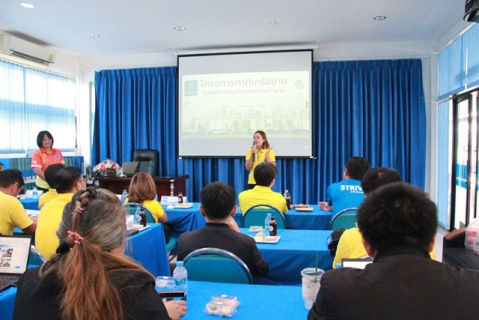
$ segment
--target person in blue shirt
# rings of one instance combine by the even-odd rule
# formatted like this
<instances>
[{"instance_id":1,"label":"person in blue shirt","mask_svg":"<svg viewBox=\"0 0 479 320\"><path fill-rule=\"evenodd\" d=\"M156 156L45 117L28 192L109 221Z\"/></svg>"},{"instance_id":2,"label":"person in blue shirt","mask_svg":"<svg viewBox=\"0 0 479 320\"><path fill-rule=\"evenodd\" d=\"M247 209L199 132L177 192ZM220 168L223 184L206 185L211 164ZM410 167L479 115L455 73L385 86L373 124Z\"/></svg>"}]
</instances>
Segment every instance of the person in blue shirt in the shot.
<instances>
[{"instance_id":1,"label":"person in blue shirt","mask_svg":"<svg viewBox=\"0 0 479 320\"><path fill-rule=\"evenodd\" d=\"M355 156L350 158L346 164L346 167L343 174L344 180L330 185L327 190L327 201L318 203L320 208L325 211L333 211L332 217L342 210L347 208L358 207L364 201L364 194L361 185L361 180L364 175L370 168L369 162L364 158Z\"/></svg>"}]
</instances>

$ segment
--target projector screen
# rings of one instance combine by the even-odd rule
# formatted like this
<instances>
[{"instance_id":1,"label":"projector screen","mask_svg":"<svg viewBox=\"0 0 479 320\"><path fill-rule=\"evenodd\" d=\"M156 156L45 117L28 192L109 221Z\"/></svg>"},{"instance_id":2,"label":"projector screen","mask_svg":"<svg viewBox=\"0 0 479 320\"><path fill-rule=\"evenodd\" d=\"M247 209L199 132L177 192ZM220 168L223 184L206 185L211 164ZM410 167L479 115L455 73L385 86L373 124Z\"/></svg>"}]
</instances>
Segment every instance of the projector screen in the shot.
<instances>
[{"instance_id":1,"label":"projector screen","mask_svg":"<svg viewBox=\"0 0 479 320\"><path fill-rule=\"evenodd\" d=\"M312 112L311 108L312 50L301 51L289 51L199 55L178 56L178 157L244 157L247 151L252 145L254 132L258 130L266 131L268 140L276 155L280 157L312 157Z\"/></svg>"}]
</instances>

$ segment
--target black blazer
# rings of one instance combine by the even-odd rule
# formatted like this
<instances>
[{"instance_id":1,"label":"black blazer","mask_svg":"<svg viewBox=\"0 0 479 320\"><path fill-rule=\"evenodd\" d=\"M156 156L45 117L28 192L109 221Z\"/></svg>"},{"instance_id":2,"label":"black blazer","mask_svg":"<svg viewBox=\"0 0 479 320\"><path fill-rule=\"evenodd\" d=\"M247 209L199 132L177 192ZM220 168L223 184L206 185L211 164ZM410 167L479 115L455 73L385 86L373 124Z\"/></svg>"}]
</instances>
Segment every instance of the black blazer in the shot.
<instances>
[{"instance_id":1,"label":"black blazer","mask_svg":"<svg viewBox=\"0 0 479 320\"><path fill-rule=\"evenodd\" d=\"M397 247L378 252L372 264L367 265L364 270L348 268L327 271L321 278L321 287L314 304L308 315L308 320L324 319L477 319L479 315L479 271L465 269L453 268L431 259L426 251L418 248Z\"/></svg>"}]
</instances>

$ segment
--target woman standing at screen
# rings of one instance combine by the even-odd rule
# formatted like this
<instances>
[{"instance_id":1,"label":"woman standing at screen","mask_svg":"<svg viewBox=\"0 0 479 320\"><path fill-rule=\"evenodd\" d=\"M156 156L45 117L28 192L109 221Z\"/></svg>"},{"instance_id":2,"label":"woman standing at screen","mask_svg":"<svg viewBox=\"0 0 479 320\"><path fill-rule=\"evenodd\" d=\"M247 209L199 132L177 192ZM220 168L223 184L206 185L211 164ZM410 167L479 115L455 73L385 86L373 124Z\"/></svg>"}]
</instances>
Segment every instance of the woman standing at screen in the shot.
<instances>
[{"instance_id":1,"label":"woman standing at screen","mask_svg":"<svg viewBox=\"0 0 479 320\"><path fill-rule=\"evenodd\" d=\"M248 186L251 190L256 184L253 173L256 166L260 163L265 162L269 162L276 165L274 152L268 141L266 134L264 131L259 130L254 133L253 140L253 144L251 148L247 152L245 160L245 166L246 170L250 171L248 179Z\"/></svg>"},{"instance_id":2,"label":"woman standing at screen","mask_svg":"<svg viewBox=\"0 0 479 320\"><path fill-rule=\"evenodd\" d=\"M44 172L47 166L58 163L65 164L64 158L60 150L53 148L54 139L50 132L46 131L40 131L37 136L37 144L39 148L37 151L35 151L32 157L32 161L31 166L37 176L36 177L35 184L38 190L42 190L43 192L47 192L50 188L49 184L45 180Z\"/></svg>"}]
</instances>

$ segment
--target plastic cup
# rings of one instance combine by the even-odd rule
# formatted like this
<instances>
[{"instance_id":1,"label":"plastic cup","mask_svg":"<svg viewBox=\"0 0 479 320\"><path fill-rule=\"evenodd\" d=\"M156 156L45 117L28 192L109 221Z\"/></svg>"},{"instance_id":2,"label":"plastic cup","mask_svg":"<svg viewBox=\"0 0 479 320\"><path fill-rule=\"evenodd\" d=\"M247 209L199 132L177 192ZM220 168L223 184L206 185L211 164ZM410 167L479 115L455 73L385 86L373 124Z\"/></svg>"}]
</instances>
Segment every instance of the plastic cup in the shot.
<instances>
[{"instance_id":1,"label":"plastic cup","mask_svg":"<svg viewBox=\"0 0 479 320\"><path fill-rule=\"evenodd\" d=\"M305 306L306 309L310 309L312 306L315 300L320 287L320 280L325 271L321 269L311 268L306 268L301 271L302 279L302 296L304 300Z\"/></svg>"}]
</instances>

